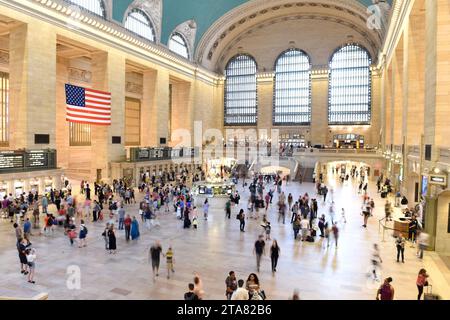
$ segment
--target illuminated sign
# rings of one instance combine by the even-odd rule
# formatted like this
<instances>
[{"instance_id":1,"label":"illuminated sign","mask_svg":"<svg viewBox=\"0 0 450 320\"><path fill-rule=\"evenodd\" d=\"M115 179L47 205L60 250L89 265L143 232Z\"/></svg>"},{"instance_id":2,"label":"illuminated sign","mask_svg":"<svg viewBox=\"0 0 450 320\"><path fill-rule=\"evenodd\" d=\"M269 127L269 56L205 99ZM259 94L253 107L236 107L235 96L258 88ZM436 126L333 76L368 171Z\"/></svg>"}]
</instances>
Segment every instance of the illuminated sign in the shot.
<instances>
[{"instance_id":1,"label":"illuminated sign","mask_svg":"<svg viewBox=\"0 0 450 320\"><path fill-rule=\"evenodd\" d=\"M429 183L432 184L438 185L447 186L447 176L443 175L430 175L429 178Z\"/></svg>"}]
</instances>

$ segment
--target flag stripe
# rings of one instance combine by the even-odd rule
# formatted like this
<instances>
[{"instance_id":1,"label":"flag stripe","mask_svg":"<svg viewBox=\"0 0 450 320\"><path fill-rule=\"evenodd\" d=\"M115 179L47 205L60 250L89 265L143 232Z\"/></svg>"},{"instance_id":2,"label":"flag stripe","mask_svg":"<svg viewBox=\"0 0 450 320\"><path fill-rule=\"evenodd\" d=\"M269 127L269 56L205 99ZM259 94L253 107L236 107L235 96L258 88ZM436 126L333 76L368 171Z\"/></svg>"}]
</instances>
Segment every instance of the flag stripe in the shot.
<instances>
[{"instance_id":1,"label":"flag stripe","mask_svg":"<svg viewBox=\"0 0 450 320\"><path fill-rule=\"evenodd\" d=\"M98 97L94 96L86 95L86 100L98 101L107 102L111 102L111 99L109 98Z\"/></svg>"},{"instance_id":2,"label":"flag stripe","mask_svg":"<svg viewBox=\"0 0 450 320\"><path fill-rule=\"evenodd\" d=\"M86 106L93 108L99 109L102 110L110 110L110 107L103 105L95 103L86 103Z\"/></svg>"},{"instance_id":3,"label":"flag stripe","mask_svg":"<svg viewBox=\"0 0 450 320\"><path fill-rule=\"evenodd\" d=\"M66 119L72 120L71 119L79 121L84 121L88 123L111 123L111 121L109 120L93 118L86 117L86 116L81 117L77 117L68 115L67 114Z\"/></svg>"},{"instance_id":4,"label":"flag stripe","mask_svg":"<svg viewBox=\"0 0 450 320\"><path fill-rule=\"evenodd\" d=\"M110 123L92 123L88 122L85 120L78 120L70 119L66 118L66 121L74 123L85 124L93 124L101 126L109 126L112 124Z\"/></svg>"},{"instance_id":5,"label":"flag stripe","mask_svg":"<svg viewBox=\"0 0 450 320\"><path fill-rule=\"evenodd\" d=\"M85 107L86 108L80 107L67 105L67 110L70 111L74 111L81 112L85 111L90 113L106 115L111 115L111 111L106 109L100 109Z\"/></svg>"},{"instance_id":6,"label":"flag stripe","mask_svg":"<svg viewBox=\"0 0 450 320\"><path fill-rule=\"evenodd\" d=\"M65 85L66 93L66 120L71 122L101 125L111 125L111 93L92 89L84 88L67 84Z\"/></svg>"},{"instance_id":7,"label":"flag stripe","mask_svg":"<svg viewBox=\"0 0 450 320\"><path fill-rule=\"evenodd\" d=\"M87 104L96 104L102 106L108 106L112 103L110 102L99 100L92 100L88 99L84 102Z\"/></svg>"},{"instance_id":8,"label":"flag stripe","mask_svg":"<svg viewBox=\"0 0 450 320\"><path fill-rule=\"evenodd\" d=\"M109 120L111 116L110 115L100 114L93 113L89 113L90 116L93 117L104 119L108 119ZM68 115L77 116L85 116L86 114L87 113L75 111L69 110L67 112Z\"/></svg>"},{"instance_id":9,"label":"flag stripe","mask_svg":"<svg viewBox=\"0 0 450 320\"><path fill-rule=\"evenodd\" d=\"M111 93L103 91L87 88L85 90L86 92L90 92L96 94L106 95L110 95Z\"/></svg>"}]
</instances>

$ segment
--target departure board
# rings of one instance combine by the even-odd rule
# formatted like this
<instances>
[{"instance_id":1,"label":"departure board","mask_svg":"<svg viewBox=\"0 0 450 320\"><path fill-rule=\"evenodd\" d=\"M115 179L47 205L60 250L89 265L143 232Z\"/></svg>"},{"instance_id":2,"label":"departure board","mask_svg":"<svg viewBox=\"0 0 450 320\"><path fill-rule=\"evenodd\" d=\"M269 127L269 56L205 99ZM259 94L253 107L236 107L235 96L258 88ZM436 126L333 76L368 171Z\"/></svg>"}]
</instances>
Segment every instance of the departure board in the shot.
<instances>
[{"instance_id":1,"label":"departure board","mask_svg":"<svg viewBox=\"0 0 450 320\"><path fill-rule=\"evenodd\" d=\"M48 150L18 150L4 151L0 152L0 173L5 172L12 172L27 171L48 169L52 169L56 168L56 150L46 149Z\"/></svg>"},{"instance_id":2,"label":"departure board","mask_svg":"<svg viewBox=\"0 0 450 320\"><path fill-rule=\"evenodd\" d=\"M24 166L24 156L23 154L19 154L6 152L2 152L1 154L0 152L0 170L2 169L6 169L23 168Z\"/></svg>"}]
</instances>

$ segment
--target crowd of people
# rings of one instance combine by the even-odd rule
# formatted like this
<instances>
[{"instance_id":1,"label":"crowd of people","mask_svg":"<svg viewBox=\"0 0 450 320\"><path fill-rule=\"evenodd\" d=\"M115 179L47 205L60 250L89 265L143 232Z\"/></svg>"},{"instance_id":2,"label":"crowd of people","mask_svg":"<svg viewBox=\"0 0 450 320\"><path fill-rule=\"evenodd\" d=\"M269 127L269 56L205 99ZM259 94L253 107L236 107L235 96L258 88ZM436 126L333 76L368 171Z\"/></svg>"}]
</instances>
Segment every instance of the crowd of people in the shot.
<instances>
[{"instance_id":1,"label":"crowd of people","mask_svg":"<svg viewBox=\"0 0 450 320\"><path fill-rule=\"evenodd\" d=\"M56 228L61 227L71 246L77 244L80 249L88 245L88 223L105 223L102 235L105 243L105 251L112 255L117 253L117 232L124 232L126 242L140 240L140 227L150 230L161 227L159 220L160 216L171 213L177 218L184 229L198 228L199 218L195 199L189 184L204 176L200 167L194 172L183 171L179 174L164 171L158 174L144 173L138 184L139 199L138 212L129 212L128 206L137 203L134 188L124 180L114 180L111 185L104 183L94 183L93 195L88 181L82 181L80 185L80 197L73 196L71 189L54 190L42 195L36 193L23 194L15 200L11 195L5 196L2 202L2 214L10 218L15 230L21 271L30 283L34 283L36 252L30 241L32 236L37 234L52 237ZM256 259L256 273L251 273L246 280L237 278L234 272L230 272L226 280L226 297L230 300L262 300L267 298L257 275L260 271L262 258L267 252L270 257L272 275L276 274L281 250L276 239L272 239L271 234L272 226L269 209L274 205L278 216L277 223L281 225L288 223L292 225L293 241L314 242L321 241L323 247L338 246L341 225L347 223L345 208L341 208L339 217L334 200L334 190L325 185L322 173L316 180L316 196L311 196L307 193L298 195L286 194L282 183L288 181L279 174L267 175L256 173L250 179L248 187L247 211L240 207L241 196L237 190L231 194L225 205L225 218L229 220L235 211L241 233L245 232L246 222L250 219L260 223L261 230L253 248L253 253ZM374 214L375 200L368 195L367 184L368 170L352 168L348 173L341 168L332 168L333 174L339 174L338 179L359 179L358 193L362 193L362 205L363 227L367 227L369 218ZM161 243L157 241L149 248L149 262L152 266L154 282L159 276L161 256L166 259L167 279L171 279L175 273L173 245L167 244L167 250L163 251ZM189 290L184 296L186 300L200 300L205 298L205 294L200 276L196 272L193 282L188 285ZM394 297L393 278L386 278L377 292L377 299L385 300ZM379 248L375 245L372 260L374 281L379 281L378 270L382 262ZM400 236L394 240L397 251L397 262L405 262L404 250L407 239ZM204 221L208 219L210 204L207 198L202 201L202 212ZM417 281L420 298L427 282L420 280L425 277L423 273ZM409 241L420 237L420 233L411 227ZM387 201L385 209L386 216L392 216L392 206ZM418 256L422 257L425 246L419 245ZM300 297L297 290L290 299L296 300ZM323 203L319 206L317 196L323 196ZM56 212L49 210L49 205L54 205ZM271 242L266 253L266 241ZM327 202L327 193L331 194ZM319 207L325 212L319 213Z\"/></svg>"}]
</instances>

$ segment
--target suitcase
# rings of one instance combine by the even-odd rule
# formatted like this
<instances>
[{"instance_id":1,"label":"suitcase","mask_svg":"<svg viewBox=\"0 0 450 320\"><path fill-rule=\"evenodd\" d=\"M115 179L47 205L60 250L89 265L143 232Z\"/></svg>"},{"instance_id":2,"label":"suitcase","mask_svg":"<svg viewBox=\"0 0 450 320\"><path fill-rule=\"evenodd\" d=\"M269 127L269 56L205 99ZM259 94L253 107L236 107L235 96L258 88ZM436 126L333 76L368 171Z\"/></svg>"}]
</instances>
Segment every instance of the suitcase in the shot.
<instances>
[{"instance_id":1,"label":"suitcase","mask_svg":"<svg viewBox=\"0 0 450 320\"><path fill-rule=\"evenodd\" d=\"M439 295L433 294L432 291L432 285L428 285L427 287L426 285L426 293L424 295L424 300L440 300L440 299Z\"/></svg>"}]
</instances>

